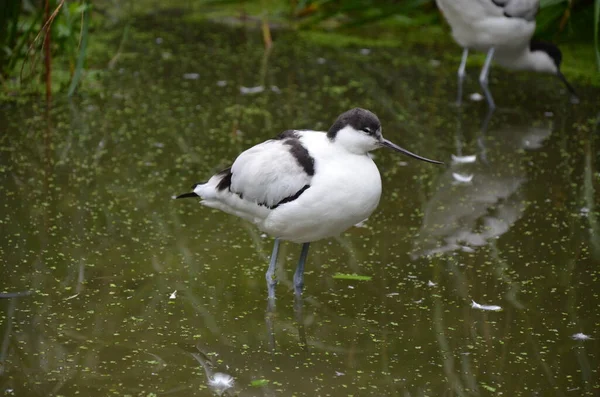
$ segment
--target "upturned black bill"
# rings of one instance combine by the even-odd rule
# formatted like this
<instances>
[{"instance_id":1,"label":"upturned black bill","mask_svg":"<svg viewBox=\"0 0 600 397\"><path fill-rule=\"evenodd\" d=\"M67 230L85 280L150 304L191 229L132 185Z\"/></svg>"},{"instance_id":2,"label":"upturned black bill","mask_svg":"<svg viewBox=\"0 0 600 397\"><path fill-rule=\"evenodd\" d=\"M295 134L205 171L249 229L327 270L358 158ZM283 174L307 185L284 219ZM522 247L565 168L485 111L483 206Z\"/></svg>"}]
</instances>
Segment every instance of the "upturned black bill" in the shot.
<instances>
[{"instance_id":1,"label":"upturned black bill","mask_svg":"<svg viewBox=\"0 0 600 397\"><path fill-rule=\"evenodd\" d=\"M425 158L411 152L401 147L386 139L383 139L381 142L382 146L386 147L409 156L426 162L437 164L445 164L442 162Z\"/></svg>"}]
</instances>

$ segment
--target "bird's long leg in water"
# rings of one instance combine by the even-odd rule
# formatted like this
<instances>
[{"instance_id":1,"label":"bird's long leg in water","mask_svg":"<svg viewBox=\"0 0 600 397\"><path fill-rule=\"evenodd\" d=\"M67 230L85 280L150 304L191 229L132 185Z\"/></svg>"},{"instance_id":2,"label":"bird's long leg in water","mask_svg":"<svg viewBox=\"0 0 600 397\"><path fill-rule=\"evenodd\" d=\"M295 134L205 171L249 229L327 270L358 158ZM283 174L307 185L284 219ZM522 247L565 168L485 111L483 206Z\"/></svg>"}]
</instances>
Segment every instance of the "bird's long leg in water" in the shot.
<instances>
[{"instance_id":1,"label":"bird's long leg in water","mask_svg":"<svg viewBox=\"0 0 600 397\"><path fill-rule=\"evenodd\" d=\"M468 56L469 51L468 48L464 48L460 65L458 71L458 88L457 105L461 105L462 101L463 89L463 84L466 74L466 64Z\"/></svg>"},{"instance_id":2,"label":"bird's long leg in water","mask_svg":"<svg viewBox=\"0 0 600 397\"><path fill-rule=\"evenodd\" d=\"M275 300L275 287L277 283L277 280L275 275L275 271L280 242L280 241L277 237L274 242L274 246L272 252L268 269L266 273L266 278L268 289L268 296L269 300Z\"/></svg>"},{"instance_id":3,"label":"bird's long leg in water","mask_svg":"<svg viewBox=\"0 0 600 397\"><path fill-rule=\"evenodd\" d=\"M495 104L493 98L489 90L488 85L488 81L489 71L494 54L495 50L492 46L488 51L486 59L479 78L480 84L483 90L488 103L489 108L494 110Z\"/></svg>"},{"instance_id":4,"label":"bird's long leg in water","mask_svg":"<svg viewBox=\"0 0 600 397\"><path fill-rule=\"evenodd\" d=\"M310 243L304 243L301 252L299 260L294 276L294 281L295 293L298 295L301 295L304 284L304 268L306 260L308 253Z\"/></svg>"}]
</instances>

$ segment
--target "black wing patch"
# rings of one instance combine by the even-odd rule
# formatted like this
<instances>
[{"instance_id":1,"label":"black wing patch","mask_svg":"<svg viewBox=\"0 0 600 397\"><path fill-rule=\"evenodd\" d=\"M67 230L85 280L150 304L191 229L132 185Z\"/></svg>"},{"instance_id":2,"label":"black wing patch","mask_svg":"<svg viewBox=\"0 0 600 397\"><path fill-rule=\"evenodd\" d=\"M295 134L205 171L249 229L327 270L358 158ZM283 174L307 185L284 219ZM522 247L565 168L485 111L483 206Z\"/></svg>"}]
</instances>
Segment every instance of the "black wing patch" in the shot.
<instances>
[{"instance_id":1,"label":"black wing patch","mask_svg":"<svg viewBox=\"0 0 600 397\"><path fill-rule=\"evenodd\" d=\"M303 169L306 174L310 176L313 176L315 172L314 162L314 158L310 154L307 149L303 146L299 139L293 139L289 138L284 140L284 144L290 146L290 153L293 155L297 162Z\"/></svg>"},{"instance_id":2,"label":"black wing patch","mask_svg":"<svg viewBox=\"0 0 600 397\"><path fill-rule=\"evenodd\" d=\"M217 190L221 191L226 189L230 190L232 176L231 167L229 167L219 172L217 175L222 175L222 179L220 181L217 186Z\"/></svg>"}]
</instances>

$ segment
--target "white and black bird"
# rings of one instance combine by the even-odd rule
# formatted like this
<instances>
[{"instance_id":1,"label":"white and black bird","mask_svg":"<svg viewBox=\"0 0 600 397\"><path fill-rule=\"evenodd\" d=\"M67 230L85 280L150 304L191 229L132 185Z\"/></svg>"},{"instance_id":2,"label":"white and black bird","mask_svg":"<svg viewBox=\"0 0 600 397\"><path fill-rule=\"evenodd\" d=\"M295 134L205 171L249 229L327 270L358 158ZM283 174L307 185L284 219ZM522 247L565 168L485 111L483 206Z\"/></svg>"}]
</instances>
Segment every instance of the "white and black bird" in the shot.
<instances>
[{"instance_id":1,"label":"white and black bird","mask_svg":"<svg viewBox=\"0 0 600 397\"><path fill-rule=\"evenodd\" d=\"M436 0L438 6L451 28L453 37L457 43L463 47L463 55L458 71L458 103L462 98L462 88L469 49L488 53L479 77L479 81L491 109L496 107L488 86L488 78L491 60L508 69L531 71L554 74L563 82L572 95L576 98L575 92L560 70L562 54L558 47L553 44L532 39L536 25L536 17L539 7L539 0Z\"/></svg>"},{"instance_id":2,"label":"white and black bird","mask_svg":"<svg viewBox=\"0 0 600 397\"><path fill-rule=\"evenodd\" d=\"M287 130L276 137L250 148L239 155L230 167L214 175L205 183L193 185L193 192L180 195L175 198L200 197L203 205L221 210L254 223L258 228L276 239L266 275L269 298L275 299L275 270L280 240L286 240L303 244L301 253L294 277L295 290L298 294L302 291L304 267L310 242L339 235L347 229L369 217L378 205L381 194L381 178L377 167L369 155L370 151L385 147L427 162L442 164L416 155L383 138L381 125L377 116L368 110L356 108L341 114L327 132L307 130Z\"/></svg>"}]
</instances>

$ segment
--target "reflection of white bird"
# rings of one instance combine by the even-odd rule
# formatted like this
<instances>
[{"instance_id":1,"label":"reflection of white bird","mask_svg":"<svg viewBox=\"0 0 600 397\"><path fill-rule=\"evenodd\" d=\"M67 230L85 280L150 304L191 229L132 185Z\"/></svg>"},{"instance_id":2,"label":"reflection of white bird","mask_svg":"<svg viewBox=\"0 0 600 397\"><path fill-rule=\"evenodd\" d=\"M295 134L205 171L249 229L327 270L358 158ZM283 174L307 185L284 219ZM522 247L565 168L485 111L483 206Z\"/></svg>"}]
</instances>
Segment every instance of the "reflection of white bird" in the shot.
<instances>
[{"instance_id":1,"label":"reflection of white bird","mask_svg":"<svg viewBox=\"0 0 600 397\"><path fill-rule=\"evenodd\" d=\"M492 135L486 145L488 164L478 160L473 163L455 163L437 180L437 189L425 206L423 224L417 238L412 256L417 257L431 254L449 252L460 250L469 251L485 245L492 239L503 235L522 216L525 206L521 191L526 178L525 171L521 165L522 149L538 149L550 134L550 130L539 128L528 128L524 131L517 128L509 128L491 132L485 135ZM459 170L472 176L470 183L456 183L455 175Z\"/></svg>"},{"instance_id":2,"label":"reflection of white bird","mask_svg":"<svg viewBox=\"0 0 600 397\"><path fill-rule=\"evenodd\" d=\"M367 153L381 147L386 147L424 161L439 163L416 155L383 138L380 122L376 115L367 110L356 108L341 114L328 132L300 130L287 130L277 137L257 145L241 153L230 167L213 176L205 183L195 185L192 192L177 197L201 197L203 205L215 208L253 222L263 231L275 237L275 244L266 276L269 289L269 298L274 299L275 276L274 272L280 239L304 244L294 278L297 294L302 290L304 266L310 242L339 235L352 226L368 218L378 205L381 193L381 180L378 168Z\"/></svg>"},{"instance_id":3,"label":"reflection of white bird","mask_svg":"<svg viewBox=\"0 0 600 397\"><path fill-rule=\"evenodd\" d=\"M539 0L435 0L451 28L453 37L457 43L463 47L463 56L458 72L459 81L458 92L458 102L460 103L462 95L462 86L465 75L466 62L470 49L487 52L487 57L479 78L480 83L490 107L494 108L495 104L488 87L488 78L489 70L492 59L499 64L509 69L520 70L528 70L554 74L560 78L571 93L575 96L574 90L560 71L562 56L561 51L554 45L550 43L532 40L536 25L535 19L539 8Z\"/></svg>"}]
</instances>

